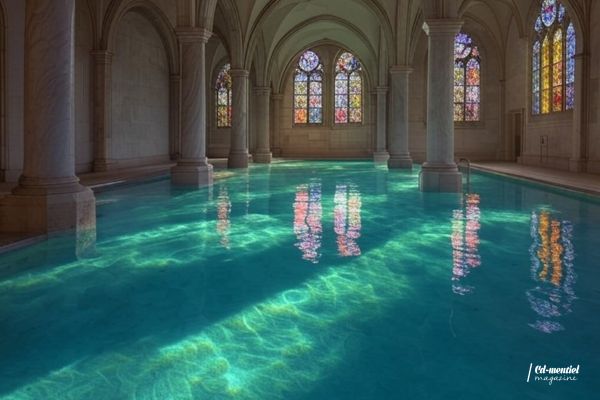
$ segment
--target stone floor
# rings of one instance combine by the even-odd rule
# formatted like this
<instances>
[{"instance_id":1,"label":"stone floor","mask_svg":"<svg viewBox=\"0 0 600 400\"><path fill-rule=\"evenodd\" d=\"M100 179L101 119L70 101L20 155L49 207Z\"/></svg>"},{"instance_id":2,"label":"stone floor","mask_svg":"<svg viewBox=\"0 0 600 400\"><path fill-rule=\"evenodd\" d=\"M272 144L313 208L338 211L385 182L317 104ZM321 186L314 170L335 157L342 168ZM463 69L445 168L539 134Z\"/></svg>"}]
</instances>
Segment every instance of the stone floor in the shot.
<instances>
[{"instance_id":1,"label":"stone floor","mask_svg":"<svg viewBox=\"0 0 600 400\"><path fill-rule=\"evenodd\" d=\"M578 173L533 166L527 166L515 163L499 162L477 162L472 164L472 167L479 170L496 173L557 186L576 191L594 195L600 195L600 175L583 173Z\"/></svg>"}]
</instances>

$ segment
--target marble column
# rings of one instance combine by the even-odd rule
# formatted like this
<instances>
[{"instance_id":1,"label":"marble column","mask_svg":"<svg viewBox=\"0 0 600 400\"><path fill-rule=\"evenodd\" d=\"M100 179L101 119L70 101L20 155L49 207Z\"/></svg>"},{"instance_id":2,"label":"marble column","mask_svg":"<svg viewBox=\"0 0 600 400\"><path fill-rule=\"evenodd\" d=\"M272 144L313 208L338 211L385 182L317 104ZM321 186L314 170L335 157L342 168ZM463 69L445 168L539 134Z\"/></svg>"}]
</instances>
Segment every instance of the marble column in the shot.
<instances>
[{"instance_id":1,"label":"marble column","mask_svg":"<svg viewBox=\"0 0 600 400\"><path fill-rule=\"evenodd\" d=\"M181 134L180 124L181 118L181 76L177 74L172 74L170 77L170 85L169 118L170 156L171 160L178 160L181 153L181 142L180 144Z\"/></svg>"},{"instance_id":2,"label":"marble column","mask_svg":"<svg viewBox=\"0 0 600 400\"><path fill-rule=\"evenodd\" d=\"M270 150L270 87L255 87L254 92L257 104L256 104L254 114L256 118L256 150L252 160L256 163L271 163L272 158L272 154Z\"/></svg>"},{"instance_id":3,"label":"marble column","mask_svg":"<svg viewBox=\"0 0 600 400\"><path fill-rule=\"evenodd\" d=\"M454 159L453 77L454 63L454 39L462 24L462 20L450 19L434 19L426 21L423 27L428 36L427 116L427 150L426 161L423 165L420 180L420 190L428 192L462 192L462 176L458 169Z\"/></svg>"},{"instance_id":4,"label":"marble column","mask_svg":"<svg viewBox=\"0 0 600 400\"><path fill-rule=\"evenodd\" d=\"M389 146L390 158L388 161L388 168L393 169L412 169L413 163L409 150L408 125L408 94L409 76L412 71L411 67L398 65L391 68L390 73L392 103L391 112L392 116L391 131L389 135Z\"/></svg>"},{"instance_id":5,"label":"marble column","mask_svg":"<svg viewBox=\"0 0 600 400\"><path fill-rule=\"evenodd\" d=\"M94 159L93 168L95 172L102 172L116 168L117 162L110 158L111 138L111 92L112 66L113 54L106 50L96 50L91 52L93 63L93 122L94 144Z\"/></svg>"},{"instance_id":6,"label":"marble column","mask_svg":"<svg viewBox=\"0 0 600 400\"><path fill-rule=\"evenodd\" d=\"M173 184L181 186L190 186L199 187L213 184L213 167L208 162L206 155L206 88L205 45L211 35L209 31L202 29L192 29L178 32L181 54L181 151L177 165L171 169L171 179Z\"/></svg>"},{"instance_id":7,"label":"marble column","mask_svg":"<svg viewBox=\"0 0 600 400\"><path fill-rule=\"evenodd\" d=\"M231 69L230 74L232 78L232 93L233 97L232 102L232 121L230 150L228 164L229 168L248 168L248 93L249 71L241 69Z\"/></svg>"},{"instance_id":8,"label":"marble column","mask_svg":"<svg viewBox=\"0 0 600 400\"><path fill-rule=\"evenodd\" d=\"M376 118L376 145L375 143L376 150L373 156L375 163L387 163L390 156L387 150L387 101L388 87L376 87L376 107L377 111Z\"/></svg>"},{"instance_id":9,"label":"marble column","mask_svg":"<svg viewBox=\"0 0 600 400\"><path fill-rule=\"evenodd\" d=\"M78 233L83 230L89 232L95 229L95 200L93 192L80 184L75 174L74 75L74 24L75 0L27 0L25 25L24 102L24 168L18 185L9 196L4 197L0 204L0 229L5 232L19 232L31 234L38 234L75 229Z\"/></svg>"},{"instance_id":10,"label":"marble column","mask_svg":"<svg viewBox=\"0 0 600 400\"><path fill-rule=\"evenodd\" d=\"M273 154L277 157L281 156L281 106L283 98L283 94L275 93L271 95L271 97L273 104L273 127L272 131L273 137Z\"/></svg>"},{"instance_id":11,"label":"marble column","mask_svg":"<svg viewBox=\"0 0 600 400\"><path fill-rule=\"evenodd\" d=\"M571 154L569 162L569 170L575 172L585 172L587 169L587 142L588 120L589 101L588 92L589 72L589 55L581 53L575 55L575 103L573 111L573 126Z\"/></svg>"}]
</instances>

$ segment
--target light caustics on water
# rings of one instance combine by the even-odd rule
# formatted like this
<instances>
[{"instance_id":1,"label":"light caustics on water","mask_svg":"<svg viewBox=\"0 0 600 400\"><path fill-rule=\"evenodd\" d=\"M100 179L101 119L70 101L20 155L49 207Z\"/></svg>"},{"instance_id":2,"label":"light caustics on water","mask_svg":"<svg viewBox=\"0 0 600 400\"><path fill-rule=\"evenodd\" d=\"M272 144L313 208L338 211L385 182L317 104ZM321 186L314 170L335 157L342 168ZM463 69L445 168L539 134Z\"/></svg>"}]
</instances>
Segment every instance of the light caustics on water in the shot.
<instances>
[{"instance_id":1,"label":"light caustics on water","mask_svg":"<svg viewBox=\"0 0 600 400\"><path fill-rule=\"evenodd\" d=\"M361 250L357 242L361 234L361 196L357 187L353 185L337 185L334 200L335 205L334 212L334 230L337 236L338 253L343 257L347 257L360 256Z\"/></svg>"},{"instance_id":2,"label":"light caustics on water","mask_svg":"<svg viewBox=\"0 0 600 400\"><path fill-rule=\"evenodd\" d=\"M533 242L530 248L531 266L531 277L537 286L527 291L527 297L533 311L537 314L538 318L535 322L530 324L531 327L542 332L549 333L564 330L563 326L558 319L572 311L571 307L576 297L574 290L576 278L573 261L576 256L572 242L573 228L570 221L554 219L550 211L543 210L531 214L531 227L530 232Z\"/></svg>"},{"instance_id":3,"label":"light caustics on water","mask_svg":"<svg viewBox=\"0 0 600 400\"><path fill-rule=\"evenodd\" d=\"M466 205L463 209L453 210L452 233L453 262L452 285L452 289L454 293L461 295L467 294L473 291L473 287L463 283L462 280L469 275L472 269L479 267L481 264L481 258L478 250L480 243L479 234L481 214L479 206L481 197L477 194L468 194L466 197Z\"/></svg>"},{"instance_id":4,"label":"light caustics on water","mask_svg":"<svg viewBox=\"0 0 600 400\"><path fill-rule=\"evenodd\" d=\"M341 268L329 267L320 275L293 289L287 290L245 309L177 342L166 345L156 344L150 336L127 348L78 361L53 372L15 391L1 399L38 400L126 399L257 399L264 400L289 398L291 393L306 392L351 353L355 351L361 340L360 325L382 314L384 310L406 296L410 287L397 264L389 262L386 255L406 251L400 243L411 243L400 236Z\"/></svg>"}]
</instances>

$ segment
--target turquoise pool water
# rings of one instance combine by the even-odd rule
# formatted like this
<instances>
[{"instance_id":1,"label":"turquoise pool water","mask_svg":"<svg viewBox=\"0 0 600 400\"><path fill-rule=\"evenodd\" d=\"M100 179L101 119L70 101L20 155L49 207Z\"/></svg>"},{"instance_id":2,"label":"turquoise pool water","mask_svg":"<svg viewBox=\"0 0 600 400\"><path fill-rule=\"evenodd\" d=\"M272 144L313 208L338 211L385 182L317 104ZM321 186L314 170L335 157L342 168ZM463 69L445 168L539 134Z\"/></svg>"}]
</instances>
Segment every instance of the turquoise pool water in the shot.
<instances>
[{"instance_id":1,"label":"turquoise pool water","mask_svg":"<svg viewBox=\"0 0 600 400\"><path fill-rule=\"evenodd\" d=\"M25 271L0 279L0 398L57 400L110 399L299 399L592 399L600 388L600 288L600 223L600 204L592 200L492 176L474 174L469 195L421 194L416 187L418 172L390 172L366 162L289 162L252 167L248 173L220 171L214 188L197 191L174 189L166 179L98 194L98 221L96 246L87 238L61 237L0 257L0 271L17 266ZM580 366L575 381L535 381L550 375L534 372L537 365L551 367Z\"/></svg>"}]
</instances>

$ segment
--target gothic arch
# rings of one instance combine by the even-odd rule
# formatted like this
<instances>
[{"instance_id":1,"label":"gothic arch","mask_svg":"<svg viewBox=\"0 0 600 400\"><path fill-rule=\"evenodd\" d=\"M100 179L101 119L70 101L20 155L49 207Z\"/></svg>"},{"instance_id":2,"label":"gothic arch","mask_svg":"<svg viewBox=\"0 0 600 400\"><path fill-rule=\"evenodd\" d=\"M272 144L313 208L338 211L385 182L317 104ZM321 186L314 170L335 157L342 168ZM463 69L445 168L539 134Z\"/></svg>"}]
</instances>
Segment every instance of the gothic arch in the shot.
<instances>
[{"instance_id":1,"label":"gothic arch","mask_svg":"<svg viewBox=\"0 0 600 400\"><path fill-rule=\"evenodd\" d=\"M115 45L114 41L118 30L120 20L129 12L136 12L144 16L154 26L162 40L168 57L168 61L171 74L179 74L179 55L177 38L173 29L167 17L161 9L149 0L113 0L108 9L104 19L101 43L101 48L110 51L114 49Z\"/></svg>"},{"instance_id":2,"label":"gothic arch","mask_svg":"<svg viewBox=\"0 0 600 400\"><path fill-rule=\"evenodd\" d=\"M232 68L243 68L242 58L243 60L243 44L241 23L237 8L231 0L222 0L217 3L213 12L210 22L210 30L218 31L223 42L227 44L229 54ZM215 26L217 9L222 16L224 25L223 27Z\"/></svg>"},{"instance_id":3,"label":"gothic arch","mask_svg":"<svg viewBox=\"0 0 600 400\"><path fill-rule=\"evenodd\" d=\"M584 13L585 13L577 3L571 0L561 0L561 2L564 6L574 26L576 34L576 53L580 53L584 52L588 45L588 42L586 32L590 29L581 21L585 21ZM526 30L528 41L528 46L534 42L530 39L533 37L535 30L535 21L539 14L540 6L540 2L536 0L530 5L526 22Z\"/></svg>"}]
</instances>

